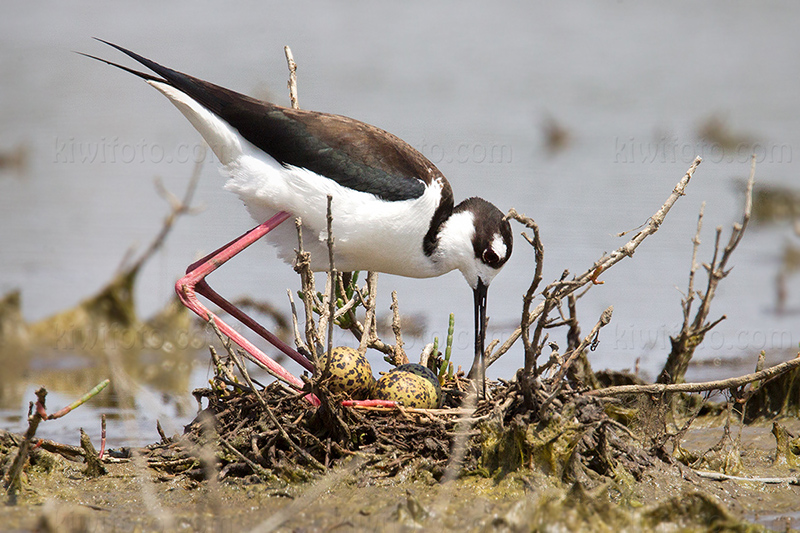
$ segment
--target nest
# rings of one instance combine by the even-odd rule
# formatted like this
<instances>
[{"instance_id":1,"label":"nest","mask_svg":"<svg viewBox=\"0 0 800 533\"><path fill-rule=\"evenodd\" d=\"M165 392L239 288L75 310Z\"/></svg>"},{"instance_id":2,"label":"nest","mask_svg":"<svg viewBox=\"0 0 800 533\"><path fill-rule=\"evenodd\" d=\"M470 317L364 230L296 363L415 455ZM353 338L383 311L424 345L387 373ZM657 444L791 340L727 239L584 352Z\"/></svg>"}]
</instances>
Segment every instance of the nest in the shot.
<instances>
[{"instance_id":1,"label":"nest","mask_svg":"<svg viewBox=\"0 0 800 533\"><path fill-rule=\"evenodd\" d=\"M166 439L148 449L148 461L153 468L172 474L182 474L200 480L217 471L220 478L237 477L280 478L287 481L307 480L355 456L361 458L361 472L374 479L398 476L420 476L437 481L448 475L472 474L499 477L526 467L571 480L588 482L625 471L636 477L653 461L627 428L607 415L602 400L589 398L567 388L549 403L558 409L532 410L517 381L491 383L489 399L480 400L475 409L461 408L470 401L467 380L458 377L445 385L445 405L439 409L341 407L340 397L326 397L324 389L317 391L323 405L314 408L297 393L276 382L257 392L245 387L225 385L218 377L213 387L195 390L195 396L208 404L178 438Z\"/></svg>"}]
</instances>

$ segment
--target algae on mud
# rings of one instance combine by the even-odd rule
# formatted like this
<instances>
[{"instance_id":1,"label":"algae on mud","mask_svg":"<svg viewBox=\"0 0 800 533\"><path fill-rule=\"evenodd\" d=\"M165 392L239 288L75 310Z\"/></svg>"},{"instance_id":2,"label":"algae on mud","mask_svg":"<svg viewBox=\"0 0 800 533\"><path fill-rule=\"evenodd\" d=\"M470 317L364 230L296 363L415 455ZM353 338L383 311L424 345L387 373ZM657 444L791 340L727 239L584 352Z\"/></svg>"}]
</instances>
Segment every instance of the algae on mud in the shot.
<instances>
[{"instance_id":1,"label":"algae on mud","mask_svg":"<svg viewBox=\"0 0 800 533\"><path fill-rule=\"evenodd\" d=\"M218 528L248 530L268 523L283 531L343 528L356 531L427 529L446 531L529 531L550 529L599 531L654 530L705 531L709 530L760 531L799 523L772 521L759 525L752 522L762 515L789 513L800 495L800 487L777 487L705 480L664 464L646 470L641 481L626 486L609 480L588 491L579 484L561 484L552 477L523 468L500 479L469 476L442 484L407 471L393 478L376 478L346 464L310 482L288 483L280 479L228 478L219 484L142 468L136 461L108 464L109 474L92 480L82 474L82 466L39 449L28 470L28 487L17 507L3 509L4 527L25 530L51 523L54 531L116 530L163 531ZM747 450L748 469L760 470L769 451L760 444ZM684 444L692 448L703 444L690 434Z\"/></svg>"}]
</instances>

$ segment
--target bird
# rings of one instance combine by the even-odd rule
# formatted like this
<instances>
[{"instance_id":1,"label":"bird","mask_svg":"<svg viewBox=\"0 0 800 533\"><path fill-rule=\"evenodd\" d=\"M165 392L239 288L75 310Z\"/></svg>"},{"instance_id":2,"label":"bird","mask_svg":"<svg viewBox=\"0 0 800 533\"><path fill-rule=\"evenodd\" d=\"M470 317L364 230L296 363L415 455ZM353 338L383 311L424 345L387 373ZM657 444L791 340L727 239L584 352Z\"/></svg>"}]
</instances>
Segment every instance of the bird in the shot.
<instances>
[{"instance_id":1,"label":"bird","mask_svg":"<svg viewBox=\"0 0 800 533\"><path fill-rule=\"evenodd\" d=\"M213 319L221 331L242 347L248 355L275 376L300 389L303 383L210 311L196 297L200 293L313 373L311 361L212 290L204 278L232 257L263 237L277 248L278 256L290 263L295 257L296 231L290 224L281 224L290 218L300 218L312 271L330 270L327 242L328 197L332 216L335 268L340 271L371 271L415 278L428 278L459 270L473 291L475 329L474 358L470 374L481 394L486 395L484 349L486 333L486 309L489 284L510 258L514 242L509 222L500 209L480 197L470 197L455 205L452 188L442 172L426 157L400 138L379 128L345 116L285 107L256 99L166 67L114 43L97 38L152 71L152 75L90 54L81 54L136 75L163 94L192 124L215 154L227 179L224 187L237 195L259 225L193 264L175 286L181 302L205 320Z\"/></svg>"}]
</instances>

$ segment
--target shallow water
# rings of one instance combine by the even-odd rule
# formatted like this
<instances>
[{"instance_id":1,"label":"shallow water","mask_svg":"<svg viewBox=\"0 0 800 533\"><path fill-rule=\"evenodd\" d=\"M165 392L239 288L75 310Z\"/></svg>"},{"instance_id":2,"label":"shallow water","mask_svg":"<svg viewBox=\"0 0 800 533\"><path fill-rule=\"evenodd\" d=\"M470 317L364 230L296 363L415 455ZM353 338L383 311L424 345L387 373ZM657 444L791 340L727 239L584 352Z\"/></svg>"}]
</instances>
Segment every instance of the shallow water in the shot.
<instances>
[{"instance_id":1,"label":"shallow water","mask_svg":"<svg viewBox=\"0 0 800 533\"><path fill-rule=\"evenodd\" d=\"M158 230L166 207L151 185L156 175L178 194L191 173L198 135L160 95L130 76L70 52L77 50L121 61L120 54L90 39L92 35L118 42L160 62L235 89L287 103L283 44L291 45L298 63L300 106L360 118L401 136L433 160L451 180L457 200L474 194L533 216L541 226L546 255L545 282L557 278L565 268L577 273L625 241L615 234L636 228L657 210L697 154L706 159L659 233L643 244L635 255L602 276L605 282L580 301L579 314L586 332L609 304L615 313L590 361L598 368L639 368L651 377L659 371L681 318L679 300L686 284L698 206L707 200L701 261L710 260L714 226L728 227L739 218L742 200L736 184L749 173L749 149L756 148L761 183L797 185L800 118L797 107L800 73L794 66L800 37L794 28L800 6L776 3L609 2L567 7L527 3L279 4L257 3L220 10L214 5L147 2L113 8L86 2L15 5L0 22L0 151L25 143L30 151L27 171L0 170L0 293L21 288L24 316L32 322L73 305L109 280L130 246L146 244ZM775 277L783 244L793 238L788 225L750 229L713 304L711 318L728 315L696 353L699 358L752 360L764 348L773 360L787 357L800 341L796 315L775 315ZM234 197L221 189L222 181L209 157L196 198L204 212L179 222L163 251L143 271L136 295L143 317L167 303L174 281L189 262L254 225ZM458 273L436 280L410 280L383 275L380 296L388 309L390 289L398 289L402 311L427 319L427 335L407 342L412 352L446 331L448 312L456 311L455 359L464 366L471 360L471 295ZM285 306L285 288L299 286L294 273L265 246L247 252L214 277L215 287L226 296L246 294ZM489 313L494 336L504 338L513 330L532 271L532 252L517 238L515 255L489 291ZM148 393L131 410L150 429L127 431L146 440L155 438L152 406L162 404L160 396L183 397L207 378L202 355L181 389ZM19 429L17 420L39 382L66 400L84 392L45 382L33 363L20 376L25 390L2 405L2 426ZM730 153L698 136L698 127L714 114L725 118L733 136L758 141ZM541 127L550 116L568 130L570 142L562 151L548 151ZM490 369L491 376L508 376L520 365L521 351L516 349ZM800 308L800 277L789 279L789 307ZM698 369L694 377L732 373L725 364ZM168 404L161 420L175 415Z\"/></svg>"}]
</instances>

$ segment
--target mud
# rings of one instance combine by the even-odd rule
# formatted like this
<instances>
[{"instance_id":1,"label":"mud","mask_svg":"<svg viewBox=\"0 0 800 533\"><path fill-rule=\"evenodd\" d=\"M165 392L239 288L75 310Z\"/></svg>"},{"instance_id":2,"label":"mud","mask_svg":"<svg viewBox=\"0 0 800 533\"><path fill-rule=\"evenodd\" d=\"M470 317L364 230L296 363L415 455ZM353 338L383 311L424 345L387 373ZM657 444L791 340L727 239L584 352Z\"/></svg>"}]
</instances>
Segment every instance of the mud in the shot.
<instances>
[{"instance_id":1,"label":"mud","mask_svg":"<svg viewBox=\"0 0 800 533\"><path fill-rule=\"evenodd\" d=\"M254 475L198 481L184 474L166 474L145 466L144 457L105 465L110 473L95 479L84 474L86 465L38 449L25 473L24 489L16 506L4 506L0 512L4 531L248 531L406 531L415 529L481 531L581 530L603 531L622 530L705 531L709 529L739 531L800 529L800 485L705 480L680 463L657 462L636 481L629 477L609 478L589 491L577 483L567 484L541 472L522 469L499 478L465 475L454 481L441 482L411 463L391 477L381 478L362 467L366 458L358 455L310 481L292 483L273 477L270 481ZM776 446L770 423L742 427L741 467L738 475L745 477L798 477L797 469L775 463ZM680 444L688 452L702 453L718 442L723 433L717 417L699 421ZM783 426L797 435L800 420L783 420Z\"/></svg>"}]
</instances>

